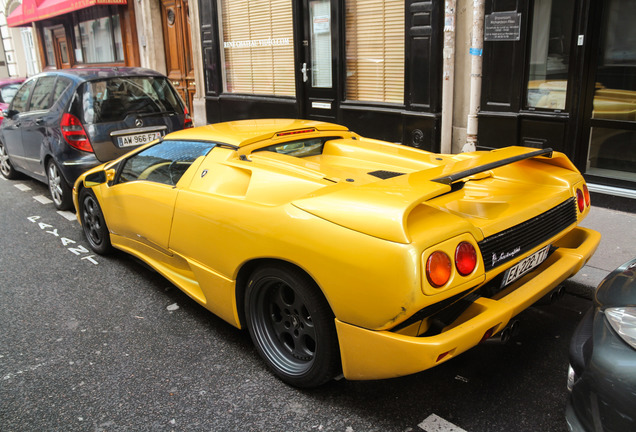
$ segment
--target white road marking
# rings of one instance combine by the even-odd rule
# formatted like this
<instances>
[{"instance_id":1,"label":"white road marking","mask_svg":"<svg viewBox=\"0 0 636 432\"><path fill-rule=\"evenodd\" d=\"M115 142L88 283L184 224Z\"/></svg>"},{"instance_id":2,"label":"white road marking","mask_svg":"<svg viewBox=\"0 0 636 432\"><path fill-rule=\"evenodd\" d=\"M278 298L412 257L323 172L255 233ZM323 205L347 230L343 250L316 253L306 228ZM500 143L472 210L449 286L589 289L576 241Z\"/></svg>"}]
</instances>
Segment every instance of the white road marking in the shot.
<instances>
[{"instance_id":1,"label":"white road marking","mask_svg":"<svg viewBox=\"0 0 636 432\"><path fill-rule=\"evenodd\" d=\"M69 221L76 221L77 219L75 213L73 213L69 211L57 211L58 214Z\"/></svg>"},{"instance_id":2,"label":"white road marking","mask_svg":"<svg viewBox=\"0 0 636 432\"><path fill-rule=\"evenodd\" d=\"M418 425L419 428L427 432L467 432L460 428L438 416L434 414L429 415L423 422Z\"/></svg>"},{"instance_id":3,"label":"white road marking","mask_svg":"<svg viewBox=\"0 0 636 432\"><path fill-rule=\"evenodd\" d=\"M42 204L48 204L53 203L53 201L43 195L39 195L33 197L35 200Z\"/></svg>"},{"instance_id":4,"label":"white road marking","mask_svg":"<svg viewBox=\"0 0 636 432\"><path fill-rule=\"evenodd\" d=\"M18 183L19 184L15 184L14 186L21 191L28 191L32 189L28 186L24 184Z\"/></svg>"}]
</instances>

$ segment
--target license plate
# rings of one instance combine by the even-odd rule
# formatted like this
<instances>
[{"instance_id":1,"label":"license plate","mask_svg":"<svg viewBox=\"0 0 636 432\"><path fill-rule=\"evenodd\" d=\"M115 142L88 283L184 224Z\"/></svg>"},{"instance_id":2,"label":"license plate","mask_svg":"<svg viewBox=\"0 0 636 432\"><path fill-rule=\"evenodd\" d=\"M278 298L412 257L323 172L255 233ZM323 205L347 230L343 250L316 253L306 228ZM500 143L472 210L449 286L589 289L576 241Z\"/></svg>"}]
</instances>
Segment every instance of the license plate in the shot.
<instances>
[{"instance_id":1,"label":"license plate","mask_svg":"<svg viewBox=\"0 0 636 432\"><path fill-rule=\"evenodd\" d=\"M145 144L157 139L161 138L162 135L161 132L149 132L147 133L135 134L131 135L121 136L117 137L118 145L120 147L136 146Z\"/></svg>"},{"instance_id":2,"label":"license plate","mask_svg":"<svg viewBox=\"0 0 636 432\"><path fill-rule=\"evenodd\" d=\"M547 246L524 259L506 271L503 278L502 287L506 286L513 282L539 265L547 258L551 245Z\"/></svg>"}]
</instances>

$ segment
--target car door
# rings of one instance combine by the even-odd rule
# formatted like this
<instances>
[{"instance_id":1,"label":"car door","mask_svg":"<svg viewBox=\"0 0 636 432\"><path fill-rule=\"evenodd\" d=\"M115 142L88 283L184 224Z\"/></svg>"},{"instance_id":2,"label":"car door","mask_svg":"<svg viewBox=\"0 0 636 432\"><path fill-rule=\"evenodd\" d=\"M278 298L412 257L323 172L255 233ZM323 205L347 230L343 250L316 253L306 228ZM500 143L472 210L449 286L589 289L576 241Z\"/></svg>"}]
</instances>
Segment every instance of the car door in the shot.
<instances>
[{"instance_id":1,"label":"car door","mask_svg":"<svg viewBox=\"0 0 636 432\"><path fill-rule=\"evenodd\" d=\"M105 190L103 204L107 224L113 233L144 244L166 254L170 254L168 248L175 202L180 189L179 180L198 157L206 154L215 145L211 143L166 140L136 153L122 162L114 185Z\"/></svg>"},{"instance_id":2,"label":"car door","mask_svg":"<svg viewBox=\"0 0 636 432\"><path fill-rule=\"evenodd\" d=\"M27 169L22 142L22 133L21 126L28 107L29 100L36 82L36 78L25 83L17 92L9 108L9 112L13 114L4 118L2 126L2 134L3 142L12 162L16 168L25 170Z\"/></svg>"},{"instance_id":3,"label":"car door","mask_svg":"<svg viewBox=\"0 0 636 432\"><path fill-rule=\"evenodd\" d=\"M27 111L22 116L21 128L22 132L22 141L26 166L29 171L39 176L45 176L44 166L41 162L43 152L42 147L45 143L48 134L47 127L49 127L51 122L51 116L50 109L54 102L53 97L56 78L55 74L39 78L33 90Z\"/></svg>"}]
</instances>

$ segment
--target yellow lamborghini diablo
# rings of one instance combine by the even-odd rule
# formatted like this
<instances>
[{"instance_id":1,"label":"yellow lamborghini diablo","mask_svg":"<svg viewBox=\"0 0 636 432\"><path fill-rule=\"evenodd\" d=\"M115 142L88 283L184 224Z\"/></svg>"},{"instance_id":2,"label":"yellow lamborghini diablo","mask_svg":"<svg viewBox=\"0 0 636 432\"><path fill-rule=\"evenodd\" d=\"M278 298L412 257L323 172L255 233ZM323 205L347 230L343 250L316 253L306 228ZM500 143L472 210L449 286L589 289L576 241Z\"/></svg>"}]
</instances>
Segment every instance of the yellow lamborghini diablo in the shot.
<instances>
[{"instance_id":1,"label":"yellow lamborghini diablo","mask_svg":"<svg viewBox=\"0 0 636 432\"><path fill-rule=\"evenodd\" d=\"M581 175L563 153L518 147L454 155L436 154L359 136L340 125L303 120L265 119L234 121L175 132L83 174L74 186L74 203L85 234L94 252L105 254L116 248L142 259L211 312L238 328L246 327L268 368L286 382L299 387L315 387L342 373L348 379L375 379L411 374L440 364L504 330L512 318L576 273L590 258L600 241L599 233L577 226L590 210L589 192Z\"/></svg>"}]
</instances>

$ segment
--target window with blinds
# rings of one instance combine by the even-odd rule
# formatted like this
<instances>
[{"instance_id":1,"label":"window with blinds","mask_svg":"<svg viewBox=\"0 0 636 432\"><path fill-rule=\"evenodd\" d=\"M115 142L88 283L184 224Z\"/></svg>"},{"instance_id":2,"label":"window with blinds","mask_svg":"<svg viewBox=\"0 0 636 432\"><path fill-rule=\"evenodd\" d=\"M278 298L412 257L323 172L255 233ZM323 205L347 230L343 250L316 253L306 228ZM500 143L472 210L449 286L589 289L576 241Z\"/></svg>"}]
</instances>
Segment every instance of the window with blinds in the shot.
<instances>
[{"instance_id":1,"label":"window with blinds","mask_svg":"<svg viewBox=\"0 0 636 432\"><path fill-rule=\"evenodd\" d=\"M345 30L346 34L346 100L396 103L403 104L404 100L405 26L405 3L401 0L346 0Z\"/></svg>"},{"instance_id":2,"label":"window with blinds","mask_svg":"<svg viewBox=\"0 0 636 432\"><path fill-rule=\"evenodd\" d=\"M292 0L249 1L245 0L220 0L222 44L225 92L232 93L284 96L295 96L295 78L293 41Z\"/></svg>"}]
</instances>

